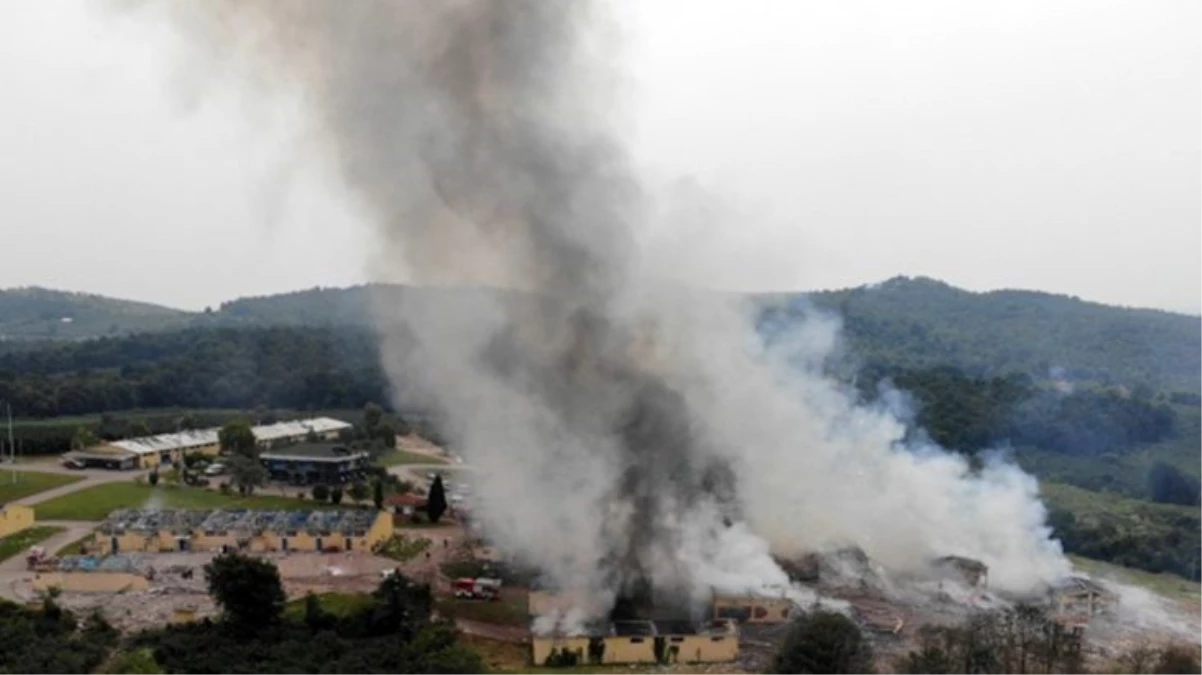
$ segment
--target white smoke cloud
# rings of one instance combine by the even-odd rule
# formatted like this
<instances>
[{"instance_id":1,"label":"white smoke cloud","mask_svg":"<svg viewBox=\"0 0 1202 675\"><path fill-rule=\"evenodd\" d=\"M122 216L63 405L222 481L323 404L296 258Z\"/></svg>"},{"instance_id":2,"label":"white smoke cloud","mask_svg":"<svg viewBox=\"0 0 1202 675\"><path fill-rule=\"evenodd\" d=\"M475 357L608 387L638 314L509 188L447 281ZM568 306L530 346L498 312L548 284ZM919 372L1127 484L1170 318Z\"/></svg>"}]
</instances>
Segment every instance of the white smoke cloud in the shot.
<instances>
[{"instance_id":1,"label":"white smoke cloud","mask_svg":"<svg viewBox=\"0 0 1202 675\"><path fill-rule=\"evenodd\" d=\"M381 298L382 362L405 405L419 399L439 412L459 450L479 470L477 517L495 543L541 569L552 583L579 597L574 613L546 621L576 625L603 614L639 581L697 604L713 589L740 594L789 584L771 557L857 545L890 570L917 570L937 556L955 553L983 560L999 588L1026 592L1067 573L1068 565L1048 535L1033 479L996 461L974 475L963 460L930 446L906 447L902 422L885 407L862 407L824 368L840 347L838 323L815 314L765 347L742 298L670 287L643 268L635 234L647 226L643 195L609 116L614 79L605 66L610 42L597 14L585 3L513 2L264 2L210 2L167 6L166 17L213 59L248 71L247 83L286 84L298 91L315 130L306 147L337 170L379 235L381 275L401 265L421 283L484 283L533 292L528 296L482 290ZM733 474L734 503L722 496L721 466Z\"/></svg>"}]
</instances>

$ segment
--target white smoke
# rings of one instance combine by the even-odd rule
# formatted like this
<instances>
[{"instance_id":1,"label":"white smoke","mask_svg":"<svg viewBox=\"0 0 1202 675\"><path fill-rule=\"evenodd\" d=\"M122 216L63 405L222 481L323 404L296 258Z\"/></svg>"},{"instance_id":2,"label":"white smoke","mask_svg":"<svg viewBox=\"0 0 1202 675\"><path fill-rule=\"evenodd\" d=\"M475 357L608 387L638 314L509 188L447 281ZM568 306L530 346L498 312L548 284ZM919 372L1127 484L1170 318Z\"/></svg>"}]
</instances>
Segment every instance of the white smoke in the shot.
<instances>
[{"instance_id":1,"label":"white smoke","mask_svg":"<svg viewBox=\"0 0 1202 675\"><path fill-rule=\"evenodd\" d=\"M617 596L642 578L698 604L709 592L750 593L789 586L772 556L857 546L890 570L917 570L939 555L955 554L981 559L1000 589L1029 592L1067 573L1069 566L1048 534L1034 481L1014 467L993 461L974 474L964 460L930 446L906 447L902 422L885 407L863 407L823 369L840 344L837 323L814 315L766 348L743 299L663 284L641 266L637 233L647 226L643 197L609 113L614 104L605 24L587 3L523 2L267 2L210 0L204 3L156 6L211 56L249 71L249 83L285 84L299 92L316 132L311 151L337 169L379 235L382 279L406 269L418 283L482 283L532 291L525 295L478 290L382 299L379 310L384 365L404 405L419 398L439 412L458 448L479 473L477 517L493 542L543 571L550 582L579 598L571 614L546 621L579 625L608 611ZM703 486L711 467L726 466L734 475L734 503Z\"/></svg>"}]
</instances>

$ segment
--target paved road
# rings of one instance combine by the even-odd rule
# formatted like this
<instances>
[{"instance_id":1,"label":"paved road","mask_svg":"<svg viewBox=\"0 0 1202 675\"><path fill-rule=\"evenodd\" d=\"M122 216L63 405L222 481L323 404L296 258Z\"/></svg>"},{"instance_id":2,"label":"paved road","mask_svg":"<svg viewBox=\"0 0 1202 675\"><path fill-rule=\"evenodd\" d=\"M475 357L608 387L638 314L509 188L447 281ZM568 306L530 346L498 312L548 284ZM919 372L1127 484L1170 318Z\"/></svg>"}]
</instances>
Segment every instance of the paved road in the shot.
<instances>
[{"instance_id":1,"label":"paved road","mask_svg":"<svg viewBox=\"0 0 1202 675\"><path fill-rule=\"evenodd\" d=\"M84 480L61 486L16 499L12 503L30 506L95 486L108 483L132 481L135 477L146 472L114 471L100 469L86 470L73 470L65 468L55 460L23 462L16 465L4 465L3 470L32 471L47 473L58 473L84 477ZM33 576L26 568L25 552L24 551L0 563L0 598L18 602L27 600L15 591ZM63 547L82 538L94 530L98 523L81 521L48 521L38 520L36 525L65 527L65 531L44 541L40 544L49 554L53 554Z\"/></svg>"},{"instance_id":2,"label":"paved road","mask_svg":"<svg viewBox=\"0 0 1202 675\"><path fill-rule=\"evenodd\" d=\"M31 598L28 592L23 596L16 590L34 576L27 570L24 550L16 555L0 563L0 598L16 602L23 602ZM40 544L51 556L62 548L86 536L98 525L94 522L78 521L39 521L36 525L64 527L65 531L51 537Z\"/></svg>"}]
</instances>

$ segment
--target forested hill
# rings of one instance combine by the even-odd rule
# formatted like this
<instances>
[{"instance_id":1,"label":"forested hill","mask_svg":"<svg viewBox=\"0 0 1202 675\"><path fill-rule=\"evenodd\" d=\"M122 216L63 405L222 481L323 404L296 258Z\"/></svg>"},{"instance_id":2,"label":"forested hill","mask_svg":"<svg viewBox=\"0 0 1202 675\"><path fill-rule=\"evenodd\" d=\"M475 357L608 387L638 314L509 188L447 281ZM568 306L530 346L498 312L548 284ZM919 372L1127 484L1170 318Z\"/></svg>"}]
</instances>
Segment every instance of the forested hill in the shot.
<instances>
[{"instance_id":1,"label":"forested hill","mask_svg":"<svg viewBox=\"0 0 1202 675\"><path fill-rule=\"evenodd\" d=\"M153 304L117 299L92 294L67 292L35 287L0 290L0 339L73 339L122 334L141 331L168 329L187 325L192 318L192 313Z\"/></svg>"},{"instance_id":2,"label":"forested hill","mask_svg":"<svg viewBox=\"0 0 1202 675\"><path fill-rule=\"evenodd\" d=\"M1199 392L1202 375L1202 318L1156 310L1123 308L1083 301L1073 297L1038 292L1005 290L981 293L969 292L932 279L899 277L878 285L792 296L764 296L766 301L786 299L784 315L802 310L808 298L817 306L840 314L852 353L869 365L875 363L914 368L952 365L976 376L1021 372L1037 377L1148 387L1153 389Z\"/></svg>"},{"instance_id":3,"label":"forested hill","mask_svg":"<svg viewBox=\"0 0 1202 675\"><path fill-rule=\"evenodd\" d=\"M1156 390L1199 392L1202 384L1202 318L1154 310L1121 308L1082 301L1072 297L1027 291L968 292L932 279L899 277L879 284L844 290L753 296L765 304L765 327L794 320L810 305L840 314L853 355L862 365L919 368L949 365L979 376L1019 372L1041 379L1052 377L1071 381L1144 386ZM236 299L207 312L186 312L148 304L41 289L0 290L0 336L11 350L18 341L106 336L189 327L305 325L367 327L372 305L398 307L414 300L425 302L463 302L488 291L414 288L386 284L345 288L320 288L284 294Z\"/></svg>"}]
</instances>

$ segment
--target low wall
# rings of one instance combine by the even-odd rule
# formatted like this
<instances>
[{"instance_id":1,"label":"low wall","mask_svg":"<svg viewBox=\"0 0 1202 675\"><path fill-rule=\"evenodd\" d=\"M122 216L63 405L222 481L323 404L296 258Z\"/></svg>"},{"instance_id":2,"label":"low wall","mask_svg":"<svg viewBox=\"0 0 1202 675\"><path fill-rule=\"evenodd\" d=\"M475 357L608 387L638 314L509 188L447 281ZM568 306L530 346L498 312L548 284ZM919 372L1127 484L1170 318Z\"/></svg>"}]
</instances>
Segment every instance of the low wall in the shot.
<instances>
[{"instance_id":1,"label":"low wall","mask_svg":"<svg viewBox=\"0 0 1202 675\"><path fill-rule=\"evenodd\" d=\"M98 593L113 593L129 591L144 591L149 589L149 581L143 576L126 572L50 572L36 574L31 586L35 591L44 592L52 588L58 588L65 592Z\"/></svg>"}]
</instances>

